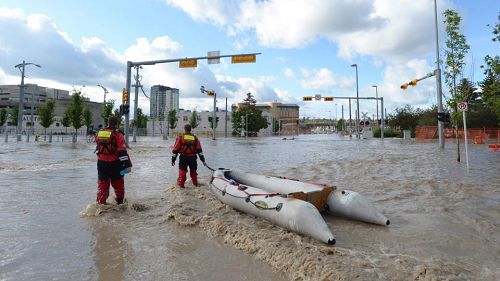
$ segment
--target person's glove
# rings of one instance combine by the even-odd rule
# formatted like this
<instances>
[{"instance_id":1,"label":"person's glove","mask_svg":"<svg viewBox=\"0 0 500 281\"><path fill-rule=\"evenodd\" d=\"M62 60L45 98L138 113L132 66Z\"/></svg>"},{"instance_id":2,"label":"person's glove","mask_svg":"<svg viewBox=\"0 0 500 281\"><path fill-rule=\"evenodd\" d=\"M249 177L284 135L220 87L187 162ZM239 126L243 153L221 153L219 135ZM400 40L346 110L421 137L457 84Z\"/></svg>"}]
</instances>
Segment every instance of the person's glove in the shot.
<instances>
[{"instance_id":1,"label":"person's glove","mask_svg":"<svg viewBox=\"0 0 500 281\"><path fill-rule=\"evenodd\" d=\"M200 160L205 164L205 158L203 154L199 155Z\"/></svg>"},{"instance_id":2,"label":"person's glove","mask_svg":"<svg viewBox=\"0 0 500 281\"><path fill-rule=\"evenodd\" d=\"M171 161L171 165L174 166L175 166L175 164L176 158L172 157Z\"/></svg>"}]
</instances>

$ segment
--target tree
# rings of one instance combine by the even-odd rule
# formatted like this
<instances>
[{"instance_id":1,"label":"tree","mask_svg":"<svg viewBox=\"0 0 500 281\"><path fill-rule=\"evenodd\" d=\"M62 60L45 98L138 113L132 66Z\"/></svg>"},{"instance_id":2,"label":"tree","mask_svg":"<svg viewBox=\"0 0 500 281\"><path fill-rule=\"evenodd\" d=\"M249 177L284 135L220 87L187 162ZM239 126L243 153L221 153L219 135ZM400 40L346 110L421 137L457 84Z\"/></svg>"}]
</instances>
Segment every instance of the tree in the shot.
<instances>
[{"instance_id":1,"label":"tree","mask_svg":"<svg viewBox=\"0 0 500 281\"><path fill-rule=\"evenodd\" d=\"M248 106L254 107L256 105L256 101L252 94L250 92L246 94L248 95L247 96L244 100L243 98L243 104L247 105Z\"/></svg>"},{"instance_id":2,"label":"tree","mask_svg":"<svg viewBox=\"0 0 500 281\"><path fill-rule=\"evenodd\" d=\"M232 135L241 135L242 129L246 131L248 136L257 136L259 130L264 129L268 127L268 123L266 119L262 115L262 111L254 107L250 106L242 106L232 113L233 127Z\"/></svg>"},{"instance_id":3,"label":"tree","mask_svg":"<svg viewBox=\"0 0 500 281\"><path fill-rule=\"evenodd\" d=\"M137 128L146 128L147 126L147 122L149 119L145 114L144 115L141 108L137 108ZM131 125L132 127L136 127L136 121L135 119L131 121Z\"/></svg>"},{"instance_id":4,"label":"tree","mask_svg":"<svg viewBox=\"0 0 500 281\"><path fill-rule=\"evenodd\" d=\"M103 104L103 111L101 115L104 121L104 127L108 127L108 118L112 115L114 106L115 100L112 99L107 101Z\"/></svg>"},{"instance_id":5,"label":"tree","mask_svg":"<svg viewBox=\"0 0 500 281\"><path fill-rule=\"evenodd\" d=\"M0 108L0 126L4 126L5 123L6 125L7 119L7 110L4 108ZM5 133L7 133L6 131Z\"/></svg>"},{"instance_id":6,"label":"tree","mask_svg":"<svg viewBox=\"0 0 500 281\"><path fill-rule=\"evenodd\" d=\"M90 126L92 123L92 113L89 108L88 106L85 106L83 113L83 122L87 129L88 132Z\"/></svg>"},{"instance_id":7,"label":"tree","mask_svg":"<svg viewBox=\"0 0 500 281\"><path fill-rule=\"evenodd\" d=\"M53 99L49 99L44 105L38 108L38 114L40 119L39 124L43 127L45 132L44 132L46 135L46 129L51 126L54 122L54 118L55 116L54 112L55 108L55 103Z\"/></svg>"},{"instance_id":8,"label":"tree","mask_svg":"<svg viewBox=\"0 0 500 281\"><path fill-rule=\"evenodd\" d=\"M177 110L173 109L168 112L168 125L171 130L172 130L176 128L178 119L176 115L176 111Z\"/></svg>"},{"instance_id":9,"label":"tree","mask_svg":"<svg viewBox=\"0 0 500 281\"><path fill-rule=\"evenodd\" d=\"M9 112L9 117L10 124L14 125L12 126L17 126L18 124L18 120L19 110L17 106L13 106Z\"/></svg>"},{"instance_id":10,"label":"tree","mask_svg":"<svg viewBox=\"0 0 500 281\"><path fill-rule=\"evenodd\" d=\"M81 92L79 91L73 90L73 93L69 107L71 109L70 113L70 117L72 125L75 129L75 133L77 133L78 129L82 127L83 125L83 117L84 103L84 99Z\"/></svg>"},{"instance_id":11,"label":"tree","mask_svg":"<svg viewBox=\"0 0 500 281\"><path fill-rule=\"evenodd\" d=\"M485 57L485 64L480 67L484 69L485 76L484 80L478 83L482 90L481 98L484 102L485 106L492 112L496 114L496 126L500 126L500 56L498 55L493 56L487 55ZM498 16L498 21L493 30L493 36L492 41L500 43L500 12Z\"/></svg>"},{"instance_id":12,"label":"tree","mask_svg":"<svg viewBox=\"0 0 500 281\"><path fill-rule=\"evenodd\" d=\"M200 123L198 121L198 116L196 111L193 111L193 112L189 120L189 123L192 129L195 129Z\"/></svg>"},{"instance_id":13,"label":"tree","mask_svg":"<svg viewBox=\"0 0 500 281\"><path fill-rule=\"evenodd\" d=\"M418 122L416 111L413 107L407 104L404 108L396 108L395 110L395 114L392 119L394 123L395 126L399 126L401 129L406 130L410 130L414 132Z\"/></svg>"},{"instance_id":14,"label":"tree","mask_svg":"<svg viewBox=\"0 0 500 281\"><path fill-rule=\"evenodd\" d=\"M453 118L455 124L457 149L457 161L460 162L460 143L458 140L458 122L459 118L458 109L459 98L457 95L456 81L457 75L462 73L465 65L465 56L470 48L466 41L466 39L464 35L460 33L460 26L461 18L455 10L448 9L443 13L446 20L444 20L446 32L446 45L447 49L445 49L446 63L444 74L446 83L452 96L448 101L448 105L455 111Z\"/></svg>"},{"instance_id":15,"label":"tree","mask_svg":"<svg viewBox=\"0 0 500 281\"><path fill-rule=\"evenodd\" d=\"M69 107L65 110L63 118L61 123L66 128L66 132L67 134L67 129L70 125L71 127L71 110L72 110L70 106L67 106Z\"/></svg>"}]
</instances>

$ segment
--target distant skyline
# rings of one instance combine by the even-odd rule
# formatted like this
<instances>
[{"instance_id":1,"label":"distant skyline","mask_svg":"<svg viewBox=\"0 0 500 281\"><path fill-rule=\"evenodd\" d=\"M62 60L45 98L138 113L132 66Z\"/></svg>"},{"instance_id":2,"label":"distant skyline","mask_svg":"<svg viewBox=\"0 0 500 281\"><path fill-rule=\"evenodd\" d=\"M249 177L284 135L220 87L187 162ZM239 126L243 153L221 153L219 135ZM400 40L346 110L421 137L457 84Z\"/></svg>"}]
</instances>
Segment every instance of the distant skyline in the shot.
<instances>
[{"instance_id":1,"label":"distant skyline","mask_svg":"<svg viewBox=\"0 0 500 281\"><path fill-rule=\"evenodd\" d=\"M260 103L274 101L299 104L301 117L326 118L341 116L341 106L344 105L344 116L348 116L348 102L344 100L303 102L302 96L356 96L355 69L349 65L358 64L360 97L376 96L372 85L377 85L388 112L407 104L422 108L436 103L435 79L428 79L404 92L399 88L401 84L430 72L435 68L434 1L430 0L354 0L279 0L257 1L189 0L69 1L3 0L0 5L0 84L20 84L20 72L13 66L24 61L41 64L43 68L27 67L25 83L34 83L44 86L69 90L80 89L93 101L103 102L103 91L97 84L105 86L109 91L106 98L116 100L115 107L120 102L122 89L126 81L126 61L137 61L206 56L208 51L219 50L221 54L232 54L261 52L256 63L231 64L229 59L222 59L220 64L208 65L205 59L198 62L198 67L180 69L175 63L143 67L141 71L142 83L148 95L152 85L163 85L178 88L180 93L180 108L188 110L212 110L213 100L200 92L200 86L215 90L222 109L227 96L229 104L240 102L250 91ZM467 60L464 76L476 82L483 78L482 66L485 55L498 55L498 43L492 42L492 28L487 26L496 24L500 8L497 1L437 0L441 51L443 56L445 38L442 11L448 8L456 9L462 18L461 30L471 48ZM360 111L376 116L374 101L360 100ZM140 93L139 105L145 113L149 114L149 100ZM351 111L354 117L355 101Z\"/></svg>"}]
</instances>

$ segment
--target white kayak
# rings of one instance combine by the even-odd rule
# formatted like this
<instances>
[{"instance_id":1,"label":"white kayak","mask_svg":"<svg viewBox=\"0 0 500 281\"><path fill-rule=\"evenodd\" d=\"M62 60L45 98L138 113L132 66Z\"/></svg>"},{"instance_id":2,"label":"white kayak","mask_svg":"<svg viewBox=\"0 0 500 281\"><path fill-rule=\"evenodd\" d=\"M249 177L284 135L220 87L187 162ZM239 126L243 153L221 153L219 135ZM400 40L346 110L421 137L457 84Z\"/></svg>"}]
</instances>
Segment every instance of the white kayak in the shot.
<instances>
[{"instance_id":1,"label":"white kayak","mask_svg":"<svg viewBox=\"0 0 500 281\"><path fill-rule=\"evenodd\" d=\"M362 195L354 191L338 189L321 184L311 183L279 177L261 175L232 170L227 173L227 176L240 183L245 185L256 186L269 192L291 195L302 200L311 201L320 211L324 209L334 215L342 216L351 219L387 226L390 222L377 208ZM320 200L323 196L324 200Z\"/></svg>"},{"instance_id":2,"label":"white kayak","mask_svg":"<svg viewBox=\"0 0 500 281\"><path fill-rule=\"evenodd\" d=\"M232 171L223 169L219 169L214 171L210 185L210 189L220 201L232 207L241 211L267 220L275 224L303 235L308 236L328 244L334 245L336 241L333 235L316 207L308 202L294 198L289 198L247 184L242 184L234 180L231 176Z\"/></svg>"}]
</instances>

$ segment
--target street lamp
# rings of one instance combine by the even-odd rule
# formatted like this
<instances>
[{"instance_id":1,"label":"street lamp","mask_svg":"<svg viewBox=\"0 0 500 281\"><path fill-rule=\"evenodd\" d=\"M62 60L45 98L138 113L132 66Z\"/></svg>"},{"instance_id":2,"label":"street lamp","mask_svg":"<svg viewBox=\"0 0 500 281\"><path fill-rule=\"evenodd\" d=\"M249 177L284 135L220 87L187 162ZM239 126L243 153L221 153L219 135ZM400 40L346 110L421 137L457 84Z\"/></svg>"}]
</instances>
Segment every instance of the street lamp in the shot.
<instances>
[{"instance_id":1,"label":"street lamp","mask_svg":"<svg viewBox=\"0 0 500 281\"><path fill-rule=\"evenodd\" d=\"M28 65L33 65L38 67L41 68L41 65L33 63L27 63L23 60L24 61L20 64L14 66L19 69L22 75L20 88L19 103L18 121L17 126L17 140L19 141L21 140L22 126L24 110L24 88L25 66Z\"/></svg>"},{"instance_id":2,"label":"street lamp","mask_svg":"<svg viewBox=\"0 0 500 281\"><path fill-rule=\"evenodd\" d=\"M98 84L97 86L101 87L104 91L104 99L103 103L106 103L106 94L109 93L107 89L103 86Z\"/></svg>"},{"instance_id":3,"label":"street lamp","mask_svg":"<svg viewBox=\"0 0 500 281\"><path fill-rule=\"evenodd\" d=\"M378 122L379 117L378 112L379 114L378 105L378 86L376 85L372 85L372 87L374 87L376 91L376 112L377 124Z\"/></svg>"},{"instance_id":4,"label":"street lamp","mask_svg":"<svg viewBox=\"0 0 500 281\"><path fill-rule=\"evenodd\" d=\"M212 96L214 97L213 106L213 117L212 122L213 136L213 140L217 139L216 138L215 134L216 132L215 127L216 129L216 92L212 90L206 90L204 86L201 86L200 90L202 93L206 93L208 96Z\"/></svg>"},{"instance_id":5,"label":"street lamp","mask_svg":"<svg viewBox=\"0 0 500 281\"><path fill-rule=\"evenodd\" d=\"M351 67L355 67L356 71L356 96L357 104L356 121L356 130L358 140L360 138L359 131L359 94L358 77L358 65L356 64L352 64Z\"/></svg>"},{"instance_id":6,"label":"street lamp","mask_svg":"<svg viewBox=\"0 0 500 281\"><path fill-rule=\"evenodd\" d=\"M437 97L438 113L443 113L442 96L441 75L440 62L439 47L438 28L437 9L437 5L436 0L434 0L434 4L435 26L436 48L436 65L437 65L435 74L437 87ZM444 123L438 120L438 127L439 147L444 149Z\"/></svg>"}]
</instances>

